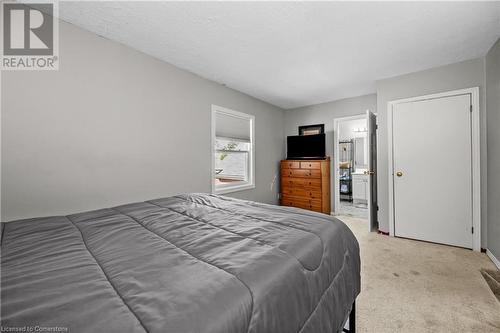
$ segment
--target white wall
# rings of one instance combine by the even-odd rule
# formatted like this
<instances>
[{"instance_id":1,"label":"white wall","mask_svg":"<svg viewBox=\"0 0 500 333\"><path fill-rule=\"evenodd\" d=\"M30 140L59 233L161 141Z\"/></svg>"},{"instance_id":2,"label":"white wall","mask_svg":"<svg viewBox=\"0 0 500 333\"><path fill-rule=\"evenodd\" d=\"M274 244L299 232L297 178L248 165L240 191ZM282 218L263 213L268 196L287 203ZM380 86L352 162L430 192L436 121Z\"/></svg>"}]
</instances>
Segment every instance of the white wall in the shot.
<instances>
[{"instance_id":1,"label":"white wall","mask_svg":"<svg viewBox=\"0 0 500 333\"><path fill-rule=\"evenodd\" d=\"M486 174L486 124L485 111L484 58L480 58L409 74L377 81L378 127L378 183L379 229L388 233L389 228L388 221L388 153L387 118L387 103L392 100L473 87L479 87L480 95L480 107L482 132L481 147L482 170L481 174L482 180L482 247L486 245ZM424 136L426 129L421 129Z\"/></svg>"},{"instance_id":2,"label":"white wall","mask_svg":"<svg viewBox=\"0 0 500 333\"><path fill-rule=\"evenodd\" d=\"M368 109L373 112L377 112L377 96L373 94L351 98L343 99L331 102L310 106L289 110L285 111L285 135L298 135L298 126L317 124L325 124L326 142L326 152L328 156L333 157L333 124L334 118L345 117L365 114ZM336 195L333 182L334 176L334 169L332 164L331 171L331 177L332 209L334 206L334 195Z\"/></svg>"},{"instance_id":3,"label":"white wall","mask_svg":"<svg viewBox=\"0 0 500 333\"><path fill-rule=\"evenodd\" d=\"M256 116L256 188L233 194L237 197L272 203L277 203L277 184L271 188L272 182L278 171L278 161L284 157L283 111L249 96L224 87L112 41L107 40L69 24L60 22L60 71L2 72L1 177L2 221L39 216L70 213L187 192L209 192L211 188L210 116L212 103Z\"/></svg>"},{"instance_id":4,"label":"white wall","mask_svg":"<svg viewBox=\"0 0 500 333\"><path fill-rule=\"evenodd\" d=\"M487 246L496 258L500 260L500 177L499 173L500 167L500 38L487 54L485 61L486 85L487 132L487 144L488 194L488 202L487 213L488 217L487 240Z\"/></svg>"}]
</instances>

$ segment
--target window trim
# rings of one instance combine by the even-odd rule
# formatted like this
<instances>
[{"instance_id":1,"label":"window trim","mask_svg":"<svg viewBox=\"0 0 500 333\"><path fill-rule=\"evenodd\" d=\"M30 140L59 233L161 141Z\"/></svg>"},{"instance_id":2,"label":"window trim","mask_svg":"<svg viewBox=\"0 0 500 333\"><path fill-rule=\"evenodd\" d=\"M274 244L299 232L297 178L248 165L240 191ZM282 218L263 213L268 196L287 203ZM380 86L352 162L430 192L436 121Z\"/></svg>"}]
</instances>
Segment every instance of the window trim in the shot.
<instances>
[{"instance_id":1,"label":"window trim","mask_svg":"<svg viewBox=\"0 0 500 333\"><path fill-rule=\"evenodd\" d=\"M211 175L210 173L211 191L214 194L223 194L246 190L255 188L255 116L212 104L211 107ZM234 186L228 185L218 189L215 183L215 158L216 126L216 115L217 113L243 119L250 121L250 151L248 152L249 160L249 179L247 183L243 184L233 185Z\"/></svg>"}]
</instances>

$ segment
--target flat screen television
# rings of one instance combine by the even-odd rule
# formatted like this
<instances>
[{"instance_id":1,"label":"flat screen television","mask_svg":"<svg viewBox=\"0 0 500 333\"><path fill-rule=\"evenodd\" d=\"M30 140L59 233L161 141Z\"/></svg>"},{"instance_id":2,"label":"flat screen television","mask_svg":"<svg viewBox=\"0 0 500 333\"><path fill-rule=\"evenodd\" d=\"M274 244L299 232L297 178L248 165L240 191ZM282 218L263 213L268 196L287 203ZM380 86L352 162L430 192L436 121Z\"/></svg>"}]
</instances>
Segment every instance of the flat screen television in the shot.
<instances>
[{"instance_id":1,"label":"flat screen television","mask_svg":"<svg viewBox=\"0 0 500 333\"><path fill-rule=\"evenodd\" d=\"M325 134L317 134L315 135L293 136L287 136L287 159L325 159Z\"/></svg>"}]
</instances>

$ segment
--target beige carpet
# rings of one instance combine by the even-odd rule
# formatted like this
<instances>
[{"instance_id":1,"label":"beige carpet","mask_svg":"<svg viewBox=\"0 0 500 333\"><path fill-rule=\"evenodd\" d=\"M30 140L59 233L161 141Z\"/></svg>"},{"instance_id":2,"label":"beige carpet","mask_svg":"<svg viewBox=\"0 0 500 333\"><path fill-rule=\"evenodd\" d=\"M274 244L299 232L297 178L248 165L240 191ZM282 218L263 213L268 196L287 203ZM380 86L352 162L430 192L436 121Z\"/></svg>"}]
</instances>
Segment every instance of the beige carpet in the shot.
<instances>
[{"instance_id":1,"label":"beige carpet","mask_svg":"<svg viewBox=\"0 0 500 333\"><path fill-rule=\"evenodd\" d=\"M481 273L495 296L500 302L500 270L481 269Z\"/></svg>"},{"instance_id":2,"label":"beige carpet","mask_svg":"<svg viewBox=\"0 0 500 333\"><path fill-rule=\"evenodd\" d=\"M480 269L497 269L485 254L448 246L391 237L368 232L366 220L345 216L337 216L352 229L360 244L362 265L362 291L357 300L357 333L374 332L378 333L389 332L500 332L500 304L482 276Z\"/></svg>"}]
</instances>

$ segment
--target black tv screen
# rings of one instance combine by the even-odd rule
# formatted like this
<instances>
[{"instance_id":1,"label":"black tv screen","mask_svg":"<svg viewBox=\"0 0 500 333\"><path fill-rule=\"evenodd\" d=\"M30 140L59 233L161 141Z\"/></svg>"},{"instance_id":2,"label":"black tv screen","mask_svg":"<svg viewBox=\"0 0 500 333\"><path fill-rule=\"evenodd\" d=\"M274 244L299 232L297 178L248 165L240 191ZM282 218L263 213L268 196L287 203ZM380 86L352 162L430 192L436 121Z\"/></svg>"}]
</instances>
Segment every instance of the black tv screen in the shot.
<instances>
[{"instance_id":1,"label":"black tv screen","mask_svg":"<svg viewBox=\"0 0 500 333\"><path fill-rule=\"evenodd\" d=\"M325 159L325 134L315 134L317 135L293 136L287 136L287 159Z\"/></svg>"}]
</instances>

